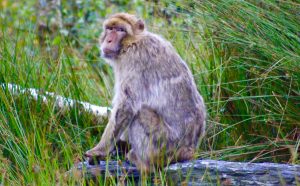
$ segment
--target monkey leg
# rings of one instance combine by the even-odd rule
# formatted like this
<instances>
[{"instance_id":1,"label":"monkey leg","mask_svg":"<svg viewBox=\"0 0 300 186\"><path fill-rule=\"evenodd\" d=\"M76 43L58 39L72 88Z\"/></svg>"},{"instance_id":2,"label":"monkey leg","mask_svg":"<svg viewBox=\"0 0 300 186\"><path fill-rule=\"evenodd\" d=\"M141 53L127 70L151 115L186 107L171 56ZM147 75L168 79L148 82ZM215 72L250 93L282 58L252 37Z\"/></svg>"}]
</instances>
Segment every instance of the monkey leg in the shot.
<instances>
[{"instance_id":1,"label":"monkey leg","mask_svg":"<svg viewBox=\"0 0 300 186\"><path fill-rule=\"evenodd\" d=\"M140 157L136 155L135 151L132 148L127 155L126 157L131 163L135 164L138 169L139 170L144 173L148 173L150 170L150 165L146 162L145 162L141 159L140 158Z\"/></svg>"},{"instance_id":2,"label":"monkey leg","mask_svg":"<svg viewBox=\"0 0 300 186\"><path fill-rule=\"evenodd\" d=\"M152 109L144 105L135 116L129 128L128 132L129 142L131 146L131 150L127 156L128 160L135 164L142 172L151 172L153 168L158 168L163 166L166 164L167 146L168 139L169 133L166 126L163 121L157 113Z\"/></svg>"}]
</instances>

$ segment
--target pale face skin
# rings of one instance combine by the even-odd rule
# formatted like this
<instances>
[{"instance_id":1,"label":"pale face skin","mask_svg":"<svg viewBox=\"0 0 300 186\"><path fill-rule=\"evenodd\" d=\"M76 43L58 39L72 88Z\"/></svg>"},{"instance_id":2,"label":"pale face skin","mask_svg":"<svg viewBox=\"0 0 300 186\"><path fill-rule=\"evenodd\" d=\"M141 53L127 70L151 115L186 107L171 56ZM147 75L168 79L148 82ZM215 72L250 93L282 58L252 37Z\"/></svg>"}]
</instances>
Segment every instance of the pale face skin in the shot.
<instances>
[{"instance_id":1,"label":"pale face skin","mask_svg":"<svg viewBox=\"0 0 300 186\"><path fill-rule=\"evenodd\" d=\"M125 29L120 26L116 26L118 25L114 26L108 26L105 28L106 36L102 44L101 45L101 49L102 57L109 59L114 59L119 55L122 45L121 47L121 42L123 39L127 34Z\"/></svg>"}]
</instances>

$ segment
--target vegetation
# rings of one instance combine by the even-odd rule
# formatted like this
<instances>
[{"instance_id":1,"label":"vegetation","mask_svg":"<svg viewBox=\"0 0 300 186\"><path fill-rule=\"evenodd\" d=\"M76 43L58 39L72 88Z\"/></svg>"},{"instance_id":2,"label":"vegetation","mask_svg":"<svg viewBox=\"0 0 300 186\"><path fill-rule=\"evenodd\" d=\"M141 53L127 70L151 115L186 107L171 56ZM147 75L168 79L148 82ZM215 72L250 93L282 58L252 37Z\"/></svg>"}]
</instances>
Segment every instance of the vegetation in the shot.
<instances>
[{"instance_id":1,"label":"vegetation","mask_svg":"<svg viewBox=\"0 0 300 186\"><path fill-rule=\"evenodd\" d=\"M109 1L65 1L50 14L46 16L37 16L40 9L37 0L15 1L1 0L0 5L0 84L14 83L19 85L57 93L64 96L102 106L109 105L113 94L113 75L110 67L100 58L96 39L101 31L101 22L107 14L122 11L136 13L146 20L149 30L159 33L172 42L176 49L191 68L199 90L205 99L209 116L206 137L202 143L198 153L198 158L204 158L258 162L264 161L299 164L300 124L300 1L262 1L206 0L200 1L192 0L184 2L162 1L151 2L119 0ZM106 122L95 125L90 116L83 114L76 108L68 112L55 109L53 104L45 105L40 101L33 101L27 95L13 96L1 84L0 96L0 185L20 185L32 184L41 185L86 183L84 179L75 180L65 177L64 173L77 162L81 160L82 154L98 142ZM56 12L59 12L62 25L57 28L52 25ZM49 29L42 33L37 23L42 20L46 22ZM104 178L101 184L116 183Z\"/></svg>"}]
</instances>

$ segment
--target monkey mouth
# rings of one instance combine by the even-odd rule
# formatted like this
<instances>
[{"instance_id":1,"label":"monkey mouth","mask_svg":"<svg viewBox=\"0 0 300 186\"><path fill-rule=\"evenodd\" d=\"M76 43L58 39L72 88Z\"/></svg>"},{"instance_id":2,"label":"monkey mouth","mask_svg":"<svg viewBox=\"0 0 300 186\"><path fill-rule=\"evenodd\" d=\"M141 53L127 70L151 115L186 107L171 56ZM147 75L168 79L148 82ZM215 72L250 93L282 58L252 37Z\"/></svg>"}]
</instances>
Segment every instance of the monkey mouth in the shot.
<instances>
[{"instance_id":1,"label":"monkey mouth","mask_svg":"<svg viewBox=\"0 0 300 186\"><path fill-rule=\"evenodd\" d=\"M118 54L119 56L120 50L104 50L106 49L102 50L102 57L105 58L109 59L113 59L117 58Z\"/></svg>"},{"instance_id":2,"label":"monkey mouth","mask_svg":"<svg viewBox=\"0 0 300 186\"><path fill-rule=\"evenodd\" d=\"M111 59L115 59L117 56L117 54L115 53L104 53L102 54L103 58Z\"/></svg>"}]
</instances>

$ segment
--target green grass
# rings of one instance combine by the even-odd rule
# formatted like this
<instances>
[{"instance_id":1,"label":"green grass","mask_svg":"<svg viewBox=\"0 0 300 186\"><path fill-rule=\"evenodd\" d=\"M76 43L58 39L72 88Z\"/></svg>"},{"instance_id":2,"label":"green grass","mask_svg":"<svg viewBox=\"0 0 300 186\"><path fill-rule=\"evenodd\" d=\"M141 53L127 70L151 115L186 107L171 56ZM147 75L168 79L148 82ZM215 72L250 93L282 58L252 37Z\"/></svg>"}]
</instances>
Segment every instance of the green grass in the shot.
<instances>
[{"instance_id":1,"label":"green grass","mask_svg":"<svg viewBox=\"0 0 300 186\"><path fill-rule=\"evenodd\" d=\"M109 106L113 93L113 76L111 68L100 59L96 40L101 30L101 20L108 13L121 11L138 12L147 22L149 30L158 33L171 41L179 53L191 68L199 90L204 97L209 114L207 130L207 134L199 150L198 157L203 158L259 162L267 161L299 164L300 126L300 11L300 1L203 1L175 2L163 1L156 3L137 1L133 3L128 1L116 1L115 3L87 1L73 5L63 1L63 21L74 23L71 28L66 28L68 35L63 32L56 32L47 38L44 46L40 46L36 28L37 21L35 0L13 2L2 0L0 4L0 83L14 83L27 88L35 88L59 94L69 98L88 102L101 106ZM80 112L78 107L68 111L57 110L51 102L46 106L39 101L32 101L28 95L12 96L7 90L0 88L0 184L6 185L33 184L37 185L70 184L86 184L85 180L65 178L64 173L80 160L83 153L97 143L106 124L96 124L91 117ZM100 184L116 184L113 179L105 178ZM165 180L163 172L161 178Z\"/></svg>"}]
</instances>

